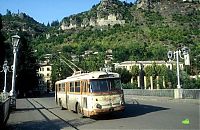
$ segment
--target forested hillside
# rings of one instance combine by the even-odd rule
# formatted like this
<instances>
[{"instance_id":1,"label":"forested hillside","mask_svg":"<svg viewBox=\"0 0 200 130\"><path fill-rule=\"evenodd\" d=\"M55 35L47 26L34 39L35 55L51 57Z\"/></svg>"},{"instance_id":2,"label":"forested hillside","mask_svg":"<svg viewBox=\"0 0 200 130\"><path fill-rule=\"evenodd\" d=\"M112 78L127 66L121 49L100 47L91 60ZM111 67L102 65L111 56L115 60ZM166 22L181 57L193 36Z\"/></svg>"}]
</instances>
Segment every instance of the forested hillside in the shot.
<instances>
[{"instance_id":1,"label":"forested hillside","mask_svg":"<svg viewBox=\"0 0 200 130\"><path fill-rule=\"evenodd\" d=\"M24 13L13 13L8 10L6 15L0 15L1 43L1 57L0 62L2 65L5 58L9 61L9 65L12 64L12 53L11 36L17 34L21 36L22 40L19 51L19 59L20 67L18 70L18 78L17 89L22 93L37 86L36 75L39 61L47 54L52 54L51 61L53 63L52 74L52 82L65 78L73 72L58 58L60 54L72 61L85 71L93 71L105 67L105 59L108 66L112 66L112 63L120 62L128 60L140 61L145 60L167 60L167 54L168 50L174 50L179 49L185 46L189 47L190 51L191 66L185 67L186 70L181 75L184 81L183 86L186 88L198 88L199 80L194 81L189 79L189 75L195 75L199 73L200 63L200 6L199 2L184 2L181 0L139 0L135 3L128 3L117 0L102 0L99 4L92 6L90 10L64 18L60 22L56 20L46 26L36 21L31 17ZM131 81L127 78L136 75L125 70L121 70L123 84ZM174 88L176 87L176 82L175 71L170 71L168 77ZM29 83L33 82L31 88L27 88L27 90L21 86L23 80L25 80ZM30 77L27 81L27 76ZM161 73L156 71L156 73Z\"/></svg>"},{"instance_id":2,"label":"forested hillside","mask_svg":"<svg viewBox=\"0 0 200 130\"><path fill-rule=\"evenodd\" d=\"M167 60L167 56L166 54L168 50L174 50L179 47L188 46L190 49L191 58L193 65L199 66L194 60L196 55L200 54L200 22L200 4L197 2L184 2L181 0L156 0L149 3L144 0L138 1L137 4L122 2L118 0L103 0L98 4L93 6L90 10L79 14L66 17L59 23L58 21L54 21L46 27L33 20L33 19L24 14L13 15L8 12L8 14L2 17L3 23L3 30L4 34L8 34L8 32L19 30L28 32L32 38L31 43L32 47L37 51L37 56L39 57L44 54L49 53L54 53L57 51L61 51L63 55L70 57L72 55L76 55L79 59L79 63L84 69L83 61L86 67L91 64L96 67L90 68L89 66L89 70L97 69L103 65L106 55L106 50L111 49L113 57L113 62L119 62L127 60ZM124 20L126 23L116 24L110 24L104 25L96 23L102 20L105 24L109 16L112 16L110 21ZM86 58L81 57L87 50L94 52L98 52L97 56L90 55ZM63 23L71 28L63 29L61 28Z\"/></svg>"},{"instance_id":3,"label":"forested hillside","mask_svg":"<svg viewBox=\"0 0 200 130\"><path fill-rule=\"evenodd\" d=\"M2 24L3 28L2 31L4 34L6 38L8 38L12 35L21 32L26 32L31 38L35 38L36 36L40 35L46 31L47 29L47 27L43 24L40 23L36 21L31 17L24 13L19 13L21 12L15 13L13 13L10 11L8 9L6 15L3 15L2 18Z\"/></svg>"}]
</instances>

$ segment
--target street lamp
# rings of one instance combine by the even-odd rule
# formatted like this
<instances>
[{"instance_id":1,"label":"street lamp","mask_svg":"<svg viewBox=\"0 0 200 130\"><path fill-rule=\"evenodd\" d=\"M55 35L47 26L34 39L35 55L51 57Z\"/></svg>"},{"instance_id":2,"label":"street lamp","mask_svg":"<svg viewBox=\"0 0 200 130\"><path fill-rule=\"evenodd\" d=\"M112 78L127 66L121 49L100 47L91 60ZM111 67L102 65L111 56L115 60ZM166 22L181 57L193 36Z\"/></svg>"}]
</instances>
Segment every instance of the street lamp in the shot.
<instances>
[{"instance_id":1,"label":"street lamp","mask_svg":"<svg viewBox=\"0 0 200 130\"><path fill-rule=\"evenodd\" d=\"M182 59L184 59L185 65L190 65L189 53L189 49L187 47L183 47L181 50L179 49L173 52L174 51L168 51L167 56L168 54L168 58L170 61L175 59L176 57L176 60L177 64L176 62L177 70L177 84L178 94L179 92L178 98L182 98L182 94L179 93L181 93L180 89L181 89L180 79L179 62L179 57ZM184 57L181 56L183 55Z\"/></svg>"},{"instance_id":2,"label":"street lamp","mask_svg":"<svg viewBox=\"0 0 200 130\"><path fill-rule=\"evenodd\" d=\"M7 65L8 61L6 60L5 59L3 66L3 70L1 72L5 71L4 72L5 76L4 74L4 88L3 93L6 93L7 85L6 87L6 83L7 79L6 81L7 75L7 71L9 71L9 66Z\"/></svg>"},{"instance_id":3,"label":"street lamp","mask_svg":"<svg viewBox=\"0 0 200 130\"><path fill-rule=\"evenodd\" d=\"M13 37L12 35L12 39L13 51L14 57L13 64L13 68L12 83L12 88L10 92L10 95L13 100L12 99L11 105L15 105L13 106L17 105L15 103L16 96L15 87L16 71L16 67L17 55L18 49L20 38L18 35L14 35Z\"/></svg>"}]
</instances>

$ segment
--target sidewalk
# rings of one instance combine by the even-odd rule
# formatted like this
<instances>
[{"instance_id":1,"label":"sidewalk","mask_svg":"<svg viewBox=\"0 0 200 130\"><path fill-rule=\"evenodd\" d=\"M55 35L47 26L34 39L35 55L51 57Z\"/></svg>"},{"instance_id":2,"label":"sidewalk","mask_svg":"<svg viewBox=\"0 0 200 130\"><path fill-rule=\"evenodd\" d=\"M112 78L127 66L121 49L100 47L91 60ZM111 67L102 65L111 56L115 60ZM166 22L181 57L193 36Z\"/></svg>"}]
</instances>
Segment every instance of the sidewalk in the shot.
<instances>
[{"instance_id":1,"label":"sidewalk","mask_svg":"<svg viewBox=\"0 0 200 130\"><path fill-rule=\"evenodd\" d=\"M130 103L130 102L134 102L136 100L152 101L166 102L170 102L185 103L191 103L200 105L200 100L198 99L175 99L171 97L165 97L151 96L147 96L131 95L126 95L124 96L125 98L125 102Z\"/></svg>"}]
</instances>

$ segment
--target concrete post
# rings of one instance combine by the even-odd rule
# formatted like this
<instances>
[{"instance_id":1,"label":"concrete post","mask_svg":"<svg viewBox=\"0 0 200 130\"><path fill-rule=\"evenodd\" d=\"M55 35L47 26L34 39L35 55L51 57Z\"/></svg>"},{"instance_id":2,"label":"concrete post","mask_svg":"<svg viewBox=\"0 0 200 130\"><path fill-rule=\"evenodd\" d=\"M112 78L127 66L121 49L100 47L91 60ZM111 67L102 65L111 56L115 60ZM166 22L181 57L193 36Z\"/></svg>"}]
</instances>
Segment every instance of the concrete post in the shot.
<instances>
[{"instance_id":1,"label":"concrete post","mask_svg":"<svg viewBox=\"0 0 200 130\"><path fill-rule=\"evenodd\" d=\"M163 75L163 88L166 88L165 81L165 77Z\"/></svg>"},{"instance_id":2,"label":"concrete post","mask_svg":"<svg viewBox=\"0 0 200 130\"><path fill-rule=\"evenodd\" d=\"M131 83L133 83L133 75L131 78Z\"/></svg>"},{"instance_id":3,"label":"concrete post","mask_svg":"<svg viewBox=\"0 0 200 130\"><path fill-rule=\"evenodd\" d=\"M147 80L145 75L144 78L144 88L147 89Z\"/></svg>"},{"instance_id":4,"label":"concrete post","mask_svg":"<svg viewBox=\"0 0 200 130\"><path fill-rule=\"evenodd\" d=\"M157 85L157 89L160 89L159 82L159 76L156 76Z\"/></svg>"},{"instance_id":5,"label":"concrete post","mask_svg":"<svg viewBox=\"0 0 200 130\"><path fill-rule=\"evenodd\" d=\"M151 75L150 78L151 90L153 90L153 77Z\"/></svg>"},{"instance_id":6,"label":"concrete post","mask_svg":"<svg viewBox=\"0 0 200 130\"><path fill-rule=\"evenodd\" d=\"M141 77L137 76L138 86L139 89L141 87L140 82L140 78Z\"/></svg>"},{"instance_id":7,"label":"concrete post","mask_svg":"<svg viewBox=\"0 0 200 130\"><path fill-rule=\"evenodd\" d=\"M174 98L177 99L182 99L183 97L183 89L179 88L178 89L174 89Z\"/></svg>"}]
</instances>

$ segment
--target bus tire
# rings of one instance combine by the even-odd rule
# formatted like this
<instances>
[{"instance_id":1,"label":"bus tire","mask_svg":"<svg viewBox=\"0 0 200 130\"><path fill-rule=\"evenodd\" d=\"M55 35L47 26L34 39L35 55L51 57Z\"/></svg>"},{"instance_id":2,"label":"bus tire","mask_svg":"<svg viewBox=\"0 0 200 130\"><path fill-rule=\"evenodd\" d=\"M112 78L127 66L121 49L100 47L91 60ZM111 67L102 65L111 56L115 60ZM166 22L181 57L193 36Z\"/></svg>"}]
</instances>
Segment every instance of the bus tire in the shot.
<instances>
[{"instance_id":1,"label":"bus tire","mask_svg":"<svg viewBox=\"0 0 200 130\"><path fill-rule=\"evenodd\" d=\"M64 108L62 104L62 101L59 97L59 105L61 108L61 110L64 110Z\"/></svg>"},{"instance_id":2,"label":"bus tire","mask_svg":"<svg viewBox=\"0 0 200 130\"><path fill-rule=\"evenodd\" d=\"M79 103L77 103L76 106L76 113L81 117L83 117L83 112L82 114L81 108Z\"/></svg>"}]
</instances>

